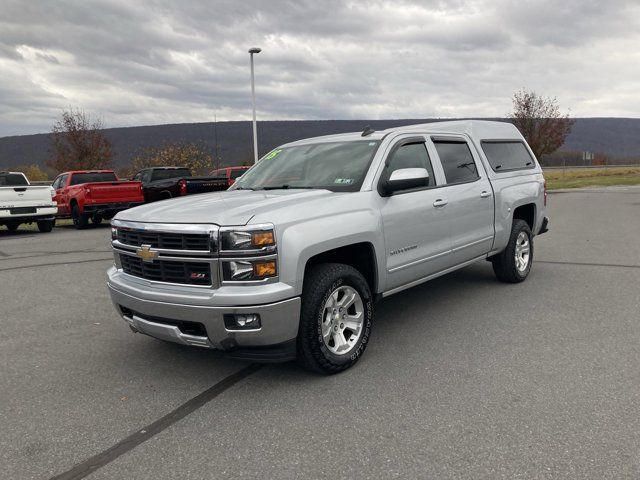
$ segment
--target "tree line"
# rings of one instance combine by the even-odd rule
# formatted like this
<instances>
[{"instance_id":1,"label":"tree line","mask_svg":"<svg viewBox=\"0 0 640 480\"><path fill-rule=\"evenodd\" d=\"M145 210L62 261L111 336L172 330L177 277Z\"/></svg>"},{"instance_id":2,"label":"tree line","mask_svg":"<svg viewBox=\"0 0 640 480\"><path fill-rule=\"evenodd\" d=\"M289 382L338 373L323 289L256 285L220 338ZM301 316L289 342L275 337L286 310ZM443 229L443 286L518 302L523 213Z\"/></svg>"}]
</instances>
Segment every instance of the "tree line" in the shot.
<instances>
[{"instance_id":1,"label":"tree line","mask_svg":"<svg viewBox=\"0 0 640 480\"><path fill-rule=\"evenodd\" d=\"M52 127L51 136L50 157L46 164L49 170L54 174L71 170L84 170L109 169L113 167L113 146L103 132L105 123L100 119L92 119L84 110L71 108L62 112L61 116ZM514 93L512 100L512 111L509 117L512 123L520 130L538 159L554 152L564 143L574 122L567 113L562 113L556 98L542 96L533 91L523 89ZM191 142L171 142L158 146L141 149L133 157L129 166L118 171L120 177L128 178L143 168L161 166L180 166L189 168L194 174L205 174L214 168L214 155L202 144ZM36 165L14 167L17 170L22 171L33 181L47 180L51 175Z\"/></svg>"}]
</instances>

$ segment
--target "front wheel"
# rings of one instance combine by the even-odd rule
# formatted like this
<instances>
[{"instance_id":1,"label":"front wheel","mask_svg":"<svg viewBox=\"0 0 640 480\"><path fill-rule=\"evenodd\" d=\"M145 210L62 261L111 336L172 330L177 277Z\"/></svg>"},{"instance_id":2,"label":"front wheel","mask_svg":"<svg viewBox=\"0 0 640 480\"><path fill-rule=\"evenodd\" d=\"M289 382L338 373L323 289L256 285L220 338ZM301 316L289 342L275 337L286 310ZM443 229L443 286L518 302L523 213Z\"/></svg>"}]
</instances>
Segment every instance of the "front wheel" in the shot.
<instances>
[{"instance_id":1,"label":"front wheel","mask_svg":"<svg viewBox=\"0 0 640 480\"><path fill-rule=\"evenodd\" d=\"M55 225L55 220L39 220L38 222L37 220L37 225L40 232L47 233L52 231Z\"/></svg>"},{"instance_id":2,"label":"front wheel","mask_svg":"<svg viewBox=\"0 0 640 480\"><path fill-rule=\"evenodd\" d=\"M491 259L495 275L500 281L508 283L518 283L524 281L527 277L531 269L533 258L533 237L529 226L525 221L517 219L513 221L512 229L509 241L505 250Z\"/></svg>"},{"instance_id":3,"label":"front wheel","mask_svg":"<svg viewBox=\"0 0 640 480\"><path fill-rule=\"evenodd\" d=\"M306 275L303 289L300 325L297 342L298 360L304 367L317 372L327 374L337 373L354 365L363 353L369 340L372 325L373 309L372 295L365 279L357 270L350 266L342 264L321 264L313 267Z\"/></svg>"}]
</instances>

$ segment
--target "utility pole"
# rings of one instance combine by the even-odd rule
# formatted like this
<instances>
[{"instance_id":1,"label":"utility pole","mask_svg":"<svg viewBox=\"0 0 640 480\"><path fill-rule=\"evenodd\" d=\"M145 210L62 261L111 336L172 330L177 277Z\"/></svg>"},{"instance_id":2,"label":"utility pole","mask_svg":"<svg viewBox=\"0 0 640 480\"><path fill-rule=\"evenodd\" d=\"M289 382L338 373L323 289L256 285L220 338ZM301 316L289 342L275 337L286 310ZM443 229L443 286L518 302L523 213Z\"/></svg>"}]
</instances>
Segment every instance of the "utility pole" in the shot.
<instances>
[{"instance_id":1,"label":"utility pole","mask_svg":"<svg viewBox=\"0 0 640 480\"><path fill-rule=\"evenodd\" d=\"M218 170L220 167L219 149L218 145L217 126L217 115L214 115L214 169Z\"/></svg>"},{"instance_id":2,"label":"utility pole","mask_svg":"<svg viewBox=\"0 0 640 480\"><path fill-rule=\"evenodd\" d=\"M253 136L254 158L254 165L258 160L257 132L256 115L255 89L254 72L254 62L253 55L261 52L261 48L257 47L254 47L247 50L250 55L251 79L252 106L253 108Z\"/></svg>"}]
</instances>

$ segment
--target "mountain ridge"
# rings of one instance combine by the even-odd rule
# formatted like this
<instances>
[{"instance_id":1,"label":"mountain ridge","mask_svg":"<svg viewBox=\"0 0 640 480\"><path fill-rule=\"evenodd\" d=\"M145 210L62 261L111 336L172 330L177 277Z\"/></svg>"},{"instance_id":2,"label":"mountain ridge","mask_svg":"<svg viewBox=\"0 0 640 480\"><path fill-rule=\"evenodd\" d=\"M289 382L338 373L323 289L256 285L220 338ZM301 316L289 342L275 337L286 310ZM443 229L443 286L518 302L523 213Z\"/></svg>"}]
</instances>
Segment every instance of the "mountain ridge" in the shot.
<instances>
[{"instance_id":1,"label":"mountain ridge","mask_svg":"<svg viewBox=\"0 0 640 480\"><path fill-rule=\"evenodd\" d=\"M215 146L213 128L217 129L218 147L222 165L236 165L253 161L251 121L184 123L110 128L104 129L104 133L112 143L114 155L114 168L128 167L133 156L144 148L160 146L164 143L185 141L199 143L213 153ZM640 158L640 119L611 117L576 118L571 133L560 150L571 151L588 151L616 158ZM377 130L411 124L454 120L458 119L398 119L394 120L291 120L258 122L259 153L263 154L281 144L304 138L346 132L361 131L368 125ZM50 133L0 137L0 168L34 164L44 167L49 155ZM503 118L484 118L483 120L509 121Z\"/></svg>"}]
</instances>

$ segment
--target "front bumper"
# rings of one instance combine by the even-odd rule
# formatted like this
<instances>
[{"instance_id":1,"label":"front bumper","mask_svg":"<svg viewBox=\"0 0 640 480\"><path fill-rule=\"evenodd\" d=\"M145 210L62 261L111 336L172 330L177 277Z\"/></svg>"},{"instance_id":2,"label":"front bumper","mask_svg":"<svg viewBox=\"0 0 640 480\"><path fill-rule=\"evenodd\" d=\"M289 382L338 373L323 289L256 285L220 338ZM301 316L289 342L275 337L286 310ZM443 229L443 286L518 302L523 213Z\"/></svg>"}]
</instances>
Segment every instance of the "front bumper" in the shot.
<instances>
[{"instance_id":1,"label":"front bumper","mask_svg":"<svg viewBox=\"0 0 640 480\"><path fill-rule=\"evenodd\" d=\"M295 341L298 331L301 301L300 296L266 304L234 306L215 306L171 303L146 299L126 293L110 280L108 284L112 300L118 313L133 330L156 338L181 344L209 348L227 352L230 356L255 360L278 361L286 361L295 357ZM229 330L225 327L224 314L259 314L261 319L261 328L252 330Z\"/></svg>"}]
</instances>

